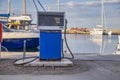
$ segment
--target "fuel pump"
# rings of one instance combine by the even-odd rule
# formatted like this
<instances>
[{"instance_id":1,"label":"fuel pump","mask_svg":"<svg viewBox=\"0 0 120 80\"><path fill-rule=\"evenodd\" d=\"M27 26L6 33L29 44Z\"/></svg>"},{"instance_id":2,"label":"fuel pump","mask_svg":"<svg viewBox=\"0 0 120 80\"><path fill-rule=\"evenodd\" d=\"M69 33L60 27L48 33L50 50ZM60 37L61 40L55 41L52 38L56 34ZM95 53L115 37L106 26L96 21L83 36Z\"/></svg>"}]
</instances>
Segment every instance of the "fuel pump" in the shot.
<instances>
[{"instance_id":1,"label":"fuel pump","mask_svg":"<svg viewBox=\"0 0 120 80\"><path fill-rule=\"evenodd\" d=\"M60 60L62 55L62 30L65 29L65 13L63 12L39 12L37 13L38 15L38 21L37 19L38 23L38 28L40 32L40 42L39 40L40 44L40 52L39 59L42 60Z\"/></svg>"},{"instance_id":2,"label":"fuel pump","mask_svg":"<svg viewBox=\"0 0 120 80\"><path fill-rule=\"evenodd\" d=\"M38 10L37 15L37 24L40 36L39 43L39 57L37 56L32 57L28 57L24 58L24 61L22 58L15 61L14 64L15 65L19 65L23 64L22 65L26 64L27 65L28 63L28 67L30 65L36 66L40 65L38 66L44 66L46 65L51 66L55 65L53 66L70 66L74 64L68 59L65 59L65 57L63 57L63 53L62 48L63 48L62 37L62 30L65 30L64 36L66 45L68 49L71 54L72 58L74 58L74 57L67 43L66 36L66 31L67 21L65 19L65 12L39 12ZM29 59L30 58L32 59Z\"/></svg>"}]
</instances>

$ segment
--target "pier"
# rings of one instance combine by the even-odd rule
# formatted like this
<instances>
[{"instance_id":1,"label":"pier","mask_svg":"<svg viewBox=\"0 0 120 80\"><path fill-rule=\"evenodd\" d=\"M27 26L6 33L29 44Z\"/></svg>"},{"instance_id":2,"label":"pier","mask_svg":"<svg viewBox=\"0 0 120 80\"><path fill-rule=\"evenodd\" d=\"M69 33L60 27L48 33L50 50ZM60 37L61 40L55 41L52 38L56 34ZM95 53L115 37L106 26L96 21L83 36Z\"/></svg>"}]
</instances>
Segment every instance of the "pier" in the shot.
<instances>
[{"instance_id":1,"label":"pier","mask_svg":"<svg viewBox=\"0 0 120 80\"><path fill-rule=\"evenodd\" d=\"M119 70L120 64L120 55L94 55L96 54L88 55L73 55L75 56L75 60L73 60L74 64L74 66L72 67L53 67L45 67L47 66L41 67L37 67L39 66L33 67L28 67L18 66L14 66L13 63L14 60L22 57L23 52L1 52L0 67L0 80L6 80L10 79L15 80L28 80L26 79L35 80L33 79L47 80L51 79L56 80L63 80L61 79L68 80L101 80L119 80L120 72L120 68ZM27 56L34 56L39 54L39 52L26 52Z\"/></svg>"}]
</instances>

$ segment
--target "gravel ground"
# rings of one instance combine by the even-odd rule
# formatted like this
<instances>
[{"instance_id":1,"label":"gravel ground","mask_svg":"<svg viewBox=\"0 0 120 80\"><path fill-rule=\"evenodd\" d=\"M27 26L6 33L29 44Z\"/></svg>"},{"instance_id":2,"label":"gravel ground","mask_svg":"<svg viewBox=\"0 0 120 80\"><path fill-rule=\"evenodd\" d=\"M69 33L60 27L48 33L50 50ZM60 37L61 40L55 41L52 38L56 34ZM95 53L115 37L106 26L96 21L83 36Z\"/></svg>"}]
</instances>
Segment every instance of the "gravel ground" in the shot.
<instances>
[{"instance_id":1,"label":"gravel ground","mask_svg":"<svg viewBox=\"0 0 120 80\"><path fill-rule=\"evenodd\" d=\"M14 66L13 63L14 59L3 59L1 60L0 61L0 75L9 75L24 74L44 74L42 75L47 74L70 74L81 73L89 70L90 66L89 68L89 65L85 64L84 63L80 61L80 62L76 60L74 62L74 66L72 67L33 67L19 66Z\"/></svg>"},{"instance_id":2,"label":"gravel ground","mask_svg":"<svg viewBox=\"0 0 120 80\"><path fill-rule=\"evenodd\" d=\"M103 68L112 72L117 73L115 74L120 75L120 62L118 61L94 61L94 60L92 61L88 60L90 61L75 60L73 61L74 65L73 67L28 67L18 66L14 66L13 63L14 59L0 59L0 75L22 75L26 74L39 75L58 75L73 74L81 74L85 72L90 72L88 71L94 70L99 68Z\"/></svg>"}]
</instances>

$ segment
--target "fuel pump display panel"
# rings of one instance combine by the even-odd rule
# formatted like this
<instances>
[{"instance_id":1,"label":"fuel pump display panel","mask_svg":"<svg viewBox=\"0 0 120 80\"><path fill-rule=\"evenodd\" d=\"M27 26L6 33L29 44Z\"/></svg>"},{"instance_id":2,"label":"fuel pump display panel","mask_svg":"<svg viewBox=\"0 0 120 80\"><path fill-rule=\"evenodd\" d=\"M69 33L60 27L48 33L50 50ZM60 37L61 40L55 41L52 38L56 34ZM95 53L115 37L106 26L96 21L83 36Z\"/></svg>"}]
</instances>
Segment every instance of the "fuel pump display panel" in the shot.
<instances>
[{"instance_id":1,"label":"fuel pump display panel","mask_svg":"<svg viewBox=\"0 0 120 80\"><path fill-rule=\"evenodd\" d=\"M64 12L38 12L38 29L45 29L46 31L46 29L50 30L48 29L53 30L60 30L64 29L64 20L65 22L64 17Z\"/></svg>"}]
</instances>

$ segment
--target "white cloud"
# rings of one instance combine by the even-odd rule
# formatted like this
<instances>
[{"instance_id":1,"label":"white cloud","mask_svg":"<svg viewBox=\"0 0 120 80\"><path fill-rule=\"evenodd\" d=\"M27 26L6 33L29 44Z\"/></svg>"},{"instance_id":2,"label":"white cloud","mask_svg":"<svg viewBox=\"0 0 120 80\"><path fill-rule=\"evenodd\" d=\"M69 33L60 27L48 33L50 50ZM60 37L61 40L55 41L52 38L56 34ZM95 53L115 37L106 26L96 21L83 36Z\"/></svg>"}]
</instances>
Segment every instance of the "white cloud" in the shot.
<instances>
[{"instance_id":1,"label":"white cloud","mask_svg":"<svg viewBox=\"0 0 120 80\"><path fill-rule=\"evenodd\" d=\"M101 0L99 1L88 1L80 2L74 1L70 1L64 4L70 7L79 6L93 6L100 5L101 4ZM104 3L119 3L120 1L120 0L105 0Z\"/></svg>"},{"instance_id":2,"label":"white cloud","mask_svg":"<svg viewBox=\"0 0 120 80\"><path fill-rule=\"evenodd\" d=\"M71 0L71 1L69 0L69 2L63 3L62 2L63 7L62 5L63 8L61 9L63 9L67 12L68 26L72 27L74 26L78 27L79 26L89 27L88 28L101 23L101 17L100 19L101 13L100 15L101 7L100 9L101 5L101 0L85 0L81 2L81 1ZM120 17L118 11L117 7L119 7L119 4L118 5L114 5L114 4L119 3L120 3L120 0L105 0L104 2L109 5L104 6L106 7L106 13L107 23L109 27L109 24L111 29L117 28L119 28L115 26L118 26L119 22L118 23L119 19L118 17ZM70 8L72 7L72 9L68 9ZM114 16L113 14L114 12ZM112 6L113 5L115 6Z\"/></svg>"},{"instance_id":3,"label":"white cloud","mask_svg":"<svg viewBox=\"0 0 120 80\"><path fill-rule=\"evenodd\" d=\"M78 4L76 3L78 2L72 1L66 3L67 5L72 7Z\"/></svg>"},{"instance_id":4,"label":"white cloud","mask_svg":"<svg viewBox=\"0 0 120 80\"><path fill-rule=\"evenodd\" d=\"M105 0L105 2L115 3L120 2L120 0Z\"/></svg>"},{"instance_id":5,"label":"white cloud","mask_svg":"<svg viewBox=\"0 0 120 80\"><path fill-rule=\"evenodd\" d=\"M80 5L83 6L87 6L96 5L100 2L94 1L93 3L92 1L82 2L70 1L66 3L66 5L72 7Z\"/></svg>"}]
</instances>

